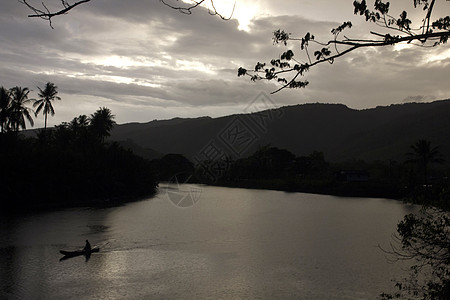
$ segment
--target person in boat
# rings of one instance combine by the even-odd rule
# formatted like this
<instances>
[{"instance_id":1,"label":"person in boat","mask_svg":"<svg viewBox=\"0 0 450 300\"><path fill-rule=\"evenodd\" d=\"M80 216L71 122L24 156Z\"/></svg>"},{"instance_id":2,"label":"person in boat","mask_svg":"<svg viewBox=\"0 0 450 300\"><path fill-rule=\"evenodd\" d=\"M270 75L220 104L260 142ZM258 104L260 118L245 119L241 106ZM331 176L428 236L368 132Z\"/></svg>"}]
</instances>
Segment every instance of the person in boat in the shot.
<instances>
[{"instance_id":1,"label":"person in boat","mask_svg":"<svg viewBox=\"0 0 450 300\"><path fill-rule=\"evenodd\" d=\"M86 252L91 252L91 248L92 249L90 244L88 240L86 240L86 242L85 246L83 250Z\"/></svg>"}]
</instances>

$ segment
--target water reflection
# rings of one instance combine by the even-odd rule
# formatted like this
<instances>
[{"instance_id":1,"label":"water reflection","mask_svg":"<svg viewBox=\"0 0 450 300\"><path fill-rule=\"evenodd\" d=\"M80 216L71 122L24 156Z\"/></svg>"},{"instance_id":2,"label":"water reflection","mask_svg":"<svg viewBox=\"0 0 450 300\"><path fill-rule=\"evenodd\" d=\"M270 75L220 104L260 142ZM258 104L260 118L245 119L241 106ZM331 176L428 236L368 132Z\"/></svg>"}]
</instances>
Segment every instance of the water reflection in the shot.
<instances>
[{"instance_id":1,"label":"water reflection","mask_svg":"<svg viewBox=\"0 0 450 300\"><path fill-rule=\"evenodd\" d=\"M381 291L390 289L391 283L386 274L399 275L403 272L399 265L388 265L377 245L387 245L398 221L414 208L395 201L379 199L340 198L328 196L213 187L204 187L201 199L191 208L178 209L162 193L151 199L114 208L102 209L77 209L32 215L13 220L2 220L0 230L0 293L0 298L201 298L247 298L374 299ZM87 259L83 256L59 262L61 249L74 249L83 244L86 238L102 249Z\"/></svg>"}]
</instances>

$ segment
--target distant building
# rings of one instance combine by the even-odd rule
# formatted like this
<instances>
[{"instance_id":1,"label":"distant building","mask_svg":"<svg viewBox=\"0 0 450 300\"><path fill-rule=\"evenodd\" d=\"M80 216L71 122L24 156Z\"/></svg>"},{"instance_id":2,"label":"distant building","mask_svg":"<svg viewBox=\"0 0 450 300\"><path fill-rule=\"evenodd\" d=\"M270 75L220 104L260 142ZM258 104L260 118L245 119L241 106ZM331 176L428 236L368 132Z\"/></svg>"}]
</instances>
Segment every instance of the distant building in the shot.
<instances>
[{"instance_id":1,"label":"distant building","mask_svg":"<svg viewBox=\"0 0 450 300\"><path fill-rule=\"evenodd\" d=\"M352 182L367 182L369 179L369 174L367 171L363 170L342 170L337 173L337 179L341 181Z\"/></svg>"}]
</instances>

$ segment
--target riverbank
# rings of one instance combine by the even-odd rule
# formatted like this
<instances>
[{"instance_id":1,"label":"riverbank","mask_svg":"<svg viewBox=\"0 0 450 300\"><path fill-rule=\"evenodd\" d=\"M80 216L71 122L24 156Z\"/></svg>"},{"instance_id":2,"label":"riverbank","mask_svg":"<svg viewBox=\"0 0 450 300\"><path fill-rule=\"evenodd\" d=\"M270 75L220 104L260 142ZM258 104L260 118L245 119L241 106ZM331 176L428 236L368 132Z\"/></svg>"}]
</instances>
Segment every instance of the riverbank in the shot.
<instances>
[{"instance_id":1,"label":"riverbank","mask_svg":"<svg viewBox=\"0 0 450 300\"><path fill-rule=\"evenodd\" d=\"M424 186L419 186L407 188L407 187L402 188L397 185L371 181L363 182L347 182L319 180L313 181L296 182L279 179L262 180L239 180L229 181L221 180L215 183L210 183L210 185L215 186L242 188L251 189L274 190L279 191L305 193L323 195L328 195L342 197L377 198L391 199L413 204L436 207L446 211L450 210L450 190L447 184L440 184Z\"/></svg>"},{"instance_id":2,"label":"riverbank","mask_svg":"<svg viewBox=\"0 0 450 300\"><path fill-rule=\"evenodd\" d=\"M0 215L4 216L7 215L19 215L40 212L47 212L67 209L76 208L108 208L121 206L131 202L140 201L152 197L156 194L158 189L156 187L155 191L145 194L121 196L102 198L87 198L81 199L81 197L77 199L71 199L64 201L26 203L16 202L12 204L6 203L10 205L2 205L1 208Z\"/></svg>"},{"instance_id":3,"label":"riverbank","mask_svg":"<svg viewBox=\"0 0 450 300\"><path fill-rule=\"evenodd\" d=\"M222 180L212 185L231 187L254 189L276 190L281 191L307 193L348 197L382 198L397 200L401 200L407 196L406 190L402 191L395 186L376 182L344 182L322 181L297 182L280 179L271 179L269 180L252 180L226 181Z\"/></svg>"}]
</instances>

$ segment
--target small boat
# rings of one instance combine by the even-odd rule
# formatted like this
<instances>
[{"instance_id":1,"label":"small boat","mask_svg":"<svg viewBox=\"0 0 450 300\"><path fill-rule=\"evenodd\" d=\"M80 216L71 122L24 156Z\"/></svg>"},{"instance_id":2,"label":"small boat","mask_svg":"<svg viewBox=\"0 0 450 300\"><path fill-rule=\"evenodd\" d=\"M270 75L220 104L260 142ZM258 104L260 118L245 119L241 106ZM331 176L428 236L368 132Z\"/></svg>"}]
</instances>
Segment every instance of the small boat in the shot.
<instances>
[{"instance_id":1,"label":"small boat","mask_svg":"<svg viewBox=\"0 0 450 300\"><path fill-rule=\"evenodd\" d=\"M90 255L93 253L101 251L99 250L101 249L97 247L93 247L90 251L83 250L79 250L71 251L60 250L60 253L66 257L73 257L83 255L89 256Z\"/></svg>"}]
</instances>

